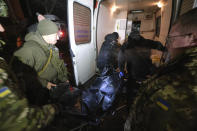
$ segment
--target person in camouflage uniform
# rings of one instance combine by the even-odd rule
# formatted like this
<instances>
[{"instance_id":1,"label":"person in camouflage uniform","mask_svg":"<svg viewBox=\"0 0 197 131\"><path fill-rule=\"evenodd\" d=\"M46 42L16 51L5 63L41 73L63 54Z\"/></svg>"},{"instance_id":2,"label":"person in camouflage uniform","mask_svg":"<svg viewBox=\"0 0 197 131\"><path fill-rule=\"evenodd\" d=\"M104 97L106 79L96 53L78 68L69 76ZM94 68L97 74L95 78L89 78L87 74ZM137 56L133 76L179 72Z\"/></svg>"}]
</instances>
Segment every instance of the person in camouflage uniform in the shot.
<instances>
[{"instance_id":1,"label":"person in camouflage uniform","mask_svg":"<svg viewBox=\"0 0 197 131\"><path fill-rule=\"evenodd\" d=\"M28 105L28 102L26 98L21 95L19 87L17 85L13 75L10 72L6 63L4 59L0 58L0 126L1 124L0 129L2 131L23 131L21 130L30 131L35 131L42 127L47 125L50 121L52 121L55 115L56 111L54 106L52 105L45 105L41 107L35 106L32 107Z\"/></svg>"},{"instance_id":2,"label":"person in camouflage uniform","mask_svg":"<svg viewBox=\"0 0 197 131\"><path fill-rule=\"evenodd\" d=\"M53 120L54 116L59 112L56 105L49 104L38 107L39 106L30 106L28 101L21 89L18 85L17 83L18 81L16 77L13 72L11 72L6 62L3 58L0 57L0 131L35 131L40 129L41 128L46 126L49 122ZM1 0L0 1L0 9L5 11L7 11L1 8L7 7L6 6L5 1ZM4 17L8 14L6 12L2 13L4 14L0 13L0 17ZM0 23L0 32L3 32L4 30L3 26ZM3 7L2 6L2 2L3 4L4 2Z\"/></svg>"},{"instance_id":3,"label":"person in camouflage uniform","mask_svg":"<svg viewBox=\"0 0 197 131\"><path fill-rule=\"evenodd\" d=\"M8 16L8 9L6 3L2 0L0 0L0 17L4 17ZM2 51L3 47L5 44L6 43L2 40L1 39L0 37L0 51ZM0 32L4 32L4 28L3 27L0 22Z\"/></svg>"},{"instance_id":4,"label":"person in camouflage uniform","mask_svg":"<svg viewBox=\"0 0 197 131\"><path fill-rule=\"evenodd\" d=\"M152 77L142 84L141 90L138 94L133 103L130 109L130 113L128 118L125 123L124 130L127 131L193 131L197 129L197 123L196 125L197 117L197 45L197 7L180 17L177 21L172 27L168 38L169 46L169 51L171 55L171 59L168 63L163 65L157 74Z\"/></svg>"},{"instance_id":5,"label":"person in camouflage uniform","mask_svg":"<svg viewBox=\"0 0 197 131\"><path fill-rule=\"evenodd\" d=\"M3 0L0 0L0 17L7 17L8 15L8 8L6 4Z\"/></svg>"}]
</instances>

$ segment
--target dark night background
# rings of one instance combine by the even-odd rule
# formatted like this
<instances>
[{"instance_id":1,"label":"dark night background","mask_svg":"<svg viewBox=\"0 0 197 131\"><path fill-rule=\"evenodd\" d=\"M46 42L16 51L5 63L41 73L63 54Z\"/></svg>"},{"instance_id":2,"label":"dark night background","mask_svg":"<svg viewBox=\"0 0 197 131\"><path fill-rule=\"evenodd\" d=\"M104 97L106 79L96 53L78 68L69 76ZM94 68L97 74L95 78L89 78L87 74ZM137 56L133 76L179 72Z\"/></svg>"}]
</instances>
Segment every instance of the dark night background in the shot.
<instances>
[{"instance_id":1,"label":"dark night background","mask_svg":"<svg viewBox=\"0 0 197 131\"><path fill-rule=\"evenodd\" d=\"M57 16L62 20L66 22L67 20L67 0L20 0L21 6L24 13L24 16L32 21L33 18L33 22L36 22L36 12L38 12L42 14L52 14Z\"/></svg>"}]
</instances>

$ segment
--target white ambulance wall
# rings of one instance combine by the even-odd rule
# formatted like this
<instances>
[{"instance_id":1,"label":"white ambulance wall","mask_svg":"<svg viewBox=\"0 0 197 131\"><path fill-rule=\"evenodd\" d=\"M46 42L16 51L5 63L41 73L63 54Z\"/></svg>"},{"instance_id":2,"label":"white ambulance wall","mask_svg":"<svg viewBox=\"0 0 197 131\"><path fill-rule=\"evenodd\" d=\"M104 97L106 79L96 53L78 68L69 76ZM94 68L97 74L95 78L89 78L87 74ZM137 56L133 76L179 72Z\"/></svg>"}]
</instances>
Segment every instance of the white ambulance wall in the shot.
<instances>
[{"instance_id":1,"label":"white ambulance wall","mask_svg":"<svg viewBox=\"0 0 197 131\"><path fill-rule=\"evenodd\" d=\"M97 45L98 49L97 49L99 53L102 44L104 41L105 34L106 35L110 33L114 32L115 23L116 21L115 14L112 13L109 6L107 5L102 5L101 3L98 16L97 31Z\"/></svg>"},{"instance_id":2,"label":"white ambulance wall","mask_svg":"<svg viewBox=\"0 0 197 131\"><path fill-rule=\"evenodd\" d=\"M149 20L143 19L141 22L140 34L145 38L148 39L153 39L154 38L155 30L154 23L153 19L149 19L151 20L147 19Z\"/></svg>"},{"instance_id":3,"label":"white ambulance wall","mask_svg":"<svg viewBox=\"0 0 197 131\"><path fill-rule=\"evenodd\" d=\"M127 11L119 11L117 15L116 20L115 31L118 32L119 36L119 43L122 44L124 43L125 39L126 35L125 37L126 30L127 16Z\"/></svg>"},{"instance_id":4,"label":"white ambulance wall","mask_svg":"<svg viewBox=\"0 0 197 131\"><path fill-rule=\"evenodd\" d=\"M161 8L161 10L156 13L156 17L161 16L161 24L160 33L159 37L155 37L155 40L157 40L161 41L164 46L166 39L166 38L168 34L169 30L170 22L171 14L172 4L172 0L168 0L167 4Z\"/></svg>"},{"instance_id":5,"label":"white ambulance wall","mask_svg":"<svg viewBox=\"0 0 197 131\"><path fill-rule=\"evenodd\" d=\"M172 0L167 0L166 4L164 4L166 5L162 7L161 10L160 9L157 13L156 11L156 17L161 16L161 21L160 34L158 38L156 35L154 40L159 41L164 45L165 45L167 35L168 35L170 23L171 16L172 6ZM153 56L156 55L160 57L161 57L162 53L161 52L156 50L152 50L152 54Z\"/></svg>"},{"instance_id":6,"label":"white ambulance wall","mask_svg":"<svg viewBox=\"0 0 197 131\"><path fill-rule=\"evenodd\" d=\"M127 23L127 27L125 39L128 40L128 37L131 32L132 25L132 21L130 20L128 20Z\"/></svg>"}]
</instances>

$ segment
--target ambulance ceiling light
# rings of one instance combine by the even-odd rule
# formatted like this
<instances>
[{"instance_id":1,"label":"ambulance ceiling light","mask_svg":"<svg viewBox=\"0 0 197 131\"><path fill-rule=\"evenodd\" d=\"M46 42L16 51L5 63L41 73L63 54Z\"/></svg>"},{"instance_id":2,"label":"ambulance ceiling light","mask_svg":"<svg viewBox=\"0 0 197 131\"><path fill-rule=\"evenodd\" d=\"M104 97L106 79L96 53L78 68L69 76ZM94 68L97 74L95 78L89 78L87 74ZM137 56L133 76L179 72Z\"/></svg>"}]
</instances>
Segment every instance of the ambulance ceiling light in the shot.
<instances>
[{"instance_id":1,"label":"ambulance ceiling light","mask_svg":"<svg viewBox=\"0 0 197 131\"><path fill-rule=\"evenodd\" d=\"M163 5L163 4L160 0L157 4L157 5L160 9Z\"/></svg>"},{"instance_id":2,"label":"ambulance ceiling light","mask_svg":"<svg viewBox=\"0 0 197 131\"><path fill-rule=\"evenodd\" d=\"M118 7L114 4L111 9L112 12L115 12Z\"/></svg>"},{"instance_id":3,"label":"ambulance ceiling light","mask_svg":"<svg viewBox=\"0 0 197 131\"><path fill-rule=\"evenodd\" d=\"M143 13L145 11L143 10L132 10L129 12L133 14L136 13Z\"/></svg>"}]
</instances>

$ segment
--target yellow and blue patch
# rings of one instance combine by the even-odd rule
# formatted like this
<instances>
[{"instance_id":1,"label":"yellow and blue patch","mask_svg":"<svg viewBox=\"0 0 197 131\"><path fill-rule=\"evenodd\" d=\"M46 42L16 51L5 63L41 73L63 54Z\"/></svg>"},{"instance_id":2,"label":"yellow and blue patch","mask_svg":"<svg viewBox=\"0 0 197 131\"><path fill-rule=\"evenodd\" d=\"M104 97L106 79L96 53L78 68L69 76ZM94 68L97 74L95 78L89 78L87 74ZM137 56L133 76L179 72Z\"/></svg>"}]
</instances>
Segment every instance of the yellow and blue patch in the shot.
<instances>
[{"instance_id":1,"label":"yellow and blue patch","mask_svg":"<svg viewBox=\"0 0 197 131\"><path fill-rule=\"evenodd\" d=\"M2 98L6 96L12 92L6 87L4 87L0 89L0 98Z\"/></svg>"},{"instance_id":2,"label":"yellow and blue patch","mask_svg":"<svg viewBox=\"0 0 197 131\"><path fill-rule=\"evenodd\" d=\"M166 101L160 98L158 98L156 104L161 108L166 111L168 111L170 106Z\"/></svg>"}]
</instances>

